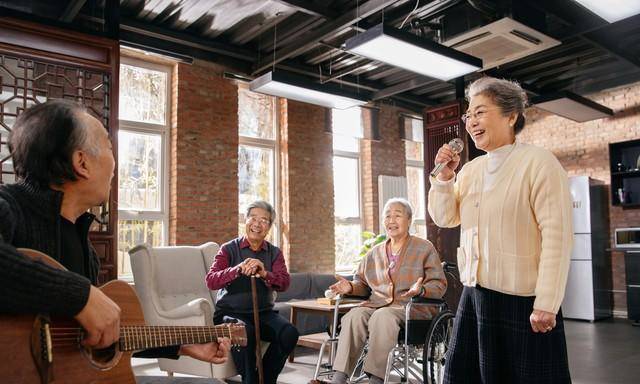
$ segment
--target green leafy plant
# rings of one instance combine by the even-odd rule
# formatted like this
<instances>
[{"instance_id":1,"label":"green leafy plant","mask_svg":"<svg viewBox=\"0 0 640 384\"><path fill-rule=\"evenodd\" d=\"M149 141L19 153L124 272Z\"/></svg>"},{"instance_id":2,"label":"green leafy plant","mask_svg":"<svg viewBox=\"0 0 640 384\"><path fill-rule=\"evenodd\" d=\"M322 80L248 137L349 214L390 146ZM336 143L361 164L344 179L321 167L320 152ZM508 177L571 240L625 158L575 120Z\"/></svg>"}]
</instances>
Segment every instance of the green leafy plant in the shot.
<instances>
[{"instance_id":1,"label":"green leafy plant","mask_svg":"<svg viewBox=\"0 0 640 384\"><path fill-rule=\"evenodd\" d=\"M360 249L360 253L359 254L361 258L365 256L374 246L380 243L386 241L387 237L385 233L383 233L376 235L375 233L367 231L363 231L361 235L364 241Z\"/></svg>"}]
</instances>

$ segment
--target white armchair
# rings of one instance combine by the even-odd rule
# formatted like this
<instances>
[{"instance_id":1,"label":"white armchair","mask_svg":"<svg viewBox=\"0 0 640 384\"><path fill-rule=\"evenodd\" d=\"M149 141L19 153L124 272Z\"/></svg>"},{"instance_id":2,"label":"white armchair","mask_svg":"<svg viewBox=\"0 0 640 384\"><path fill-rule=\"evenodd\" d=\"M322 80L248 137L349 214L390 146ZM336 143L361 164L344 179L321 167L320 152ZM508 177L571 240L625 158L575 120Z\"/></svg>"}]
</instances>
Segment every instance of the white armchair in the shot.
<instances>
[{"instance_id":1,"label":"white armchair","mask_svg":"<svg viewBox=\"0 0 640 384\"><path fill-rule=\"evenodd\" d=\"M218 244L211 242L198 246L178 246L153 248L147 245L139 245L129 251L136 292L139 297L147 324L152 325L212 325L215 299L215 292L209 290L205 284L205 276L219 248ZM178 360L166 359L158 359L160 369L171 374L175 372L213 378L228 378L238 374L231 358L225 364L215 365L182 356Z\"/></svg>"}]
</instances>

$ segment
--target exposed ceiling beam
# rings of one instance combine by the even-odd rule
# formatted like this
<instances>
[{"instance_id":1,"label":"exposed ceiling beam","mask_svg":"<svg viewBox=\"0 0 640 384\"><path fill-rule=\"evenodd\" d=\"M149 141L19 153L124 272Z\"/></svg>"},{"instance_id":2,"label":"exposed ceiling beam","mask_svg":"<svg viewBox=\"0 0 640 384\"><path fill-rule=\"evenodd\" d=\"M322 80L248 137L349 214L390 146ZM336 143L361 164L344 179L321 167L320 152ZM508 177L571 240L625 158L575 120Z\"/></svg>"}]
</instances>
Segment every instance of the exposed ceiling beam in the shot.
<instances>
[{"instance_id":1,"label":"exposed ceiling beam","mask_svg":"<svg viewBox=\"0 0 640 384\"><path fill-rule=\"evenodd\" d=\"M547 67L552 62L556 60L564 60L567 56L572 57L578 56L585 53L589 53L593 50L601 50L580 39L576 39L575 41L564 43L533 55L522 58L510 63L504 64L502 68L516 75L523 73L529 72L533 69L538 69Z\"/></svg>"},{"instance_id":2,"label":"exposed ceiling beam","mask_svg":"<svg viewBox=\"0 0 640 384\"><path fill-rule=\"evenodd\" d=\"M177 32L159 27L149 25L132 20L124 19L121 25L121 40L126 43L130 42L141 48L146 46L153 47L158 51L176 52L182 55L187 55L227 65L231 68L247 75L250 71L251 63L257 61L257 55L251 51L245 50L218 42L211 43L211 39L203 39L184 33ZM357 78L347 77L334 81L339 84L356 90L361 89L370 93L376 92L384 87L381 83L368 81ZM409 95L397 95L389 99L415 111L425 106L434 104L434 102L426 98ZM278 64L277 68L308 76L319 80L319 74L315 67L303 65L287 60Z\"/></svg>"},{"instance_id":3,"label":"exposed ceiling beam","mask_svg":"<svg viewBox=\"0 0 640 384\"><path fill-rule=\"evenodd\" d=\"M634 26L640 24L640 15L633 16L614 24L607 23L582 7L578 4L573 2L560 2L553 0L538 0L535 2L528 1L534 6L556 17L566 23L573 26L580 36L591 43L607 51L621 60L640 68L640 59L629 54L619 46L619 42L611 38L607 30L611 28L623 28L629 25Z\"/></svg>"},{"instance_id":4,"label":"exposed ceiling beam","mask_svg":"<svg viewBox=\"0 0 640 384\"><path fill-rule=\"evenodd\" d=\"M68 2L66 7L58 19L63 22L69 22L73 21L79 12L86 2L86 0L73 0Z\"/></svg>"},{"instance_id":5,"label":"exposed ceiling beam","mask_svg":"<svg viewBox=\"0 0 640 384\"><path fill-rule=\"evenodd\" d=\"M104 32L107 37L115 40L119 40L120 26L120 0L105 0L104 7Z\"/></svg>"},{"instance_id":6,"label":"exposed ceiling beam","mask_svg":"<svg viewBox=\"0 0 640 384\"><path fill-rule=\"evenodd\" d=\"M350 74L363 68L362 64L358 63L354 63L336 71L332 73L329 77L322 79L323 84L324 83L338 79L346 75Z\"/></svg>"},{"instance_id":7,"label":"exposed ceiling beam","mask_svg":"<svg viewBox=\"0 0 640 384\"><path fill-rule=\"evenodd\" d=\"M587 88L591 90L588 92L595 92L607 88L599 88L596 84L610 83L614 82L618 77L631 76L640 76L640 71L636 68L625 63L618 62L616 66L604 66L597 68L590 69L578 74L578 76L551 83L540 89L547 93L556 92L562 90L570 90L576 93L586 93ZM626 83L615 83L619 85Z\"/></svg>"},{"instance_id":8,"label":"exposed ceiling beam","mask_svg":"<svg viewBox=\"0 0 640 384\"><path fill-rule=\"evenodd\" d=\"M407 17L411 18L411 16L416 17L420 14L422 18L445 10L460 3L463 0L440 0L436 1L430 2L415 9L416 3L409 1L386 13L385 18L388 22L384 23L399 28ZM345 74L359 71L375 62L367 59L355 64L342 74L340 72L330 78L330 80L336 79ZM319 57L325 57L323 56L317 56L306 60L311 63L317 63ZM363 24L365 30L372 26Z\"/></svg>"},{"instance_id":9,"label":"exposed ceiling beam","mask_svg":"<svg viewBox=\"0 0 640 384\"><path fill-rule=\"evenodd\" d=\"M291 43L295 44L295 41L303 34L319 26L326 21L322 18L316 17L310 17L303 15L294 14L283 22L275 26L274 31L268 31L259 37L261 43L259 48L261 52L270 51L271 55L275 45L282 46ZM274 32L277 28L277 32L276 39L274 39Z\"/></svg>"},{"instance_id":10,"label":"exposed ceiling beam","mask_svg":"<svg viewBox=\"0 0 640 384\"><path fill-rule=\"evenodd\" d=\"M120 27L122 31L132 32L136 34L165 40L198 49L225 56L252 62L257 61L257 54L253 51L241 48L207 38L201 38L182 32L178 32L146 23L131 19L124 18L121 21Z\"/></svg>"},{"instance_id":11,"label":"exposed ceiling beam","mask_svg":"<svg viewBox=\"0 0 640 384\"><path fill-rule=\"evenodd\" d=\"M362 89L371 92L376 92L384 87L378 82L373 82L350 76L345 76L340 79L334 80L335 83L350 87L357 89ZM318 74L315 68L288 61L286 61L278 65L278 68L280 68L318 79ZM397 100L424 107L430 105L435 105L434 101L427 98L412 96L414 95L395 95L391 100Z\"/></svg>"},{"instance_id":12,"label":"exposed ceiling beam","mask_svg":"<svg viewBox=\"0 0 640 384\"><path fill-rule=\"evenodd\" d=\"M483 74L491 77L508 79L518 81L522 89L531 94L535 95L539 95L543 92L536 86L524 81L520 81L517 76L513 76L510 72L496 68L491 68L491 69L484 71Z\"/></svg>"},{"instance_id":13,"label":"exposed ceiling beam","mask_svg":"<svg viewBox=\"0 0 640 384\"><path fill-rule=\"evenodd\" d=\"M418 2L418 8L414 10L417 1L408 1L392 10L388 11L385 11L385 24L392 25L399 27L404 20L410 14L409 18L407 22L415 18L423 19L426 18L430 18L437 14L442 12L447 9L460 3L466 0L438 0L434 1Z\"/></svg>"},{"instance_id":14,"label":"exposed ceiling beam","mask_svg":"<svg viewBox=\"0 0 640 384\"><path fill-rule=\"evenodd\" d=\"M522 82L531 79L538 79L549 76L555 76L568 70L574 70L578 68L595 64L601 61L605 61L609 55L599 49L594 48L574 55L567 55L567 57L560 57L553 60L549 60L548 65L544 66L539 65L531 68L531 71L508 71L513 76L518 77Z\"/></svg>"},{"instance_id":15,"label":"exposed ceiling beam","mask_svg":"<svg viewBox=\"0 0 640 384\"><path fill-rule=\"evenodd\" d=\"M601 31L595 31L584 35L585 38L597 46L607 51L621 60L626 62L640 69L640 59L636 56L630 54L623 48L619 46L619 42L608 34ZM636 22L640 23L640 17L636 17Z\"/></svg>"},{"instance_id":16,"label":"exposed ceiling beam","mask_svg":"<svg viewBox=\"0 0 640 384\"><path fill-rule=\"evenodd\" d=\"M311 1L305 0L272 0L285 5L297 11L305 13L310 15L322 17L326 19L334 19L338 17L339 13L328 8L318 5Z\"/></svg>"},{"instance_id":17,"label":"exposed ceiling beam","mask_svg":"<svg viewBox=\"0 0 640 384\"><path fill-rule=\"evenodd\" d=\"M548 70L540 73L534 81L535 85L543 89L544 89L550 85L559 83L566 80L572 80L578 77L591 73L601 72L603 68L610 68L619 62L614 57L609 57L604 59L601 57L595 57L580 62L568 67L560 67L554 70Z\"/></svg>"},{"instance_id":18,"label":"exposed ceiling beam","mask_svg":"<svg viewBox=\"0 0 640 384\"><path fill-rule=\"evenodd\" d=\"M269 59L261 60L254 70L254 74L257 74L288 58L302 54L327 37L332 36L338 31L340 31L365 18L370 16L398 0L370 0L362 5L344 13L333 21L325 23L314 31L302 37L293 44L284 47L276 51L274 55L269 55Z\"/></svg>"},{"instance_id":19,"label":"exposed ceiling beam","mask_svg":"<svg viewBox=\"0 0 640 384\"><path fill-rule=\"evenodd\" d=\"M377 100L393 96L397 94L401 93L417 88L432 84L435 80L431 78L423 76L418 76L413 78L383 89L373 94L373 100Z\"/></svg>"},{"instance_id":20,"label":"exposed ceiling beam","mask_svg":"<svg viewBox=\"0 0 640 384\"><path fill-rule=\"evenodd\" d=\"M291 15L284 13L276 14L273 18L261 23L255 23L249 26L243 25L235 32L231 35L230 41L234 44L243 45L275 26Z\"/></svg>"},{"instance_id":21,"label":"exposed ceiling beam","mask_svg":"<svg viewBox=\"0 0 640 384\"><path fill-rule=\"evenodd\" d=\"M595 79L592 77L590 78L591 82L582 84L575 88L574 92L582 94L586 94L595 92L637 82L640 81L640 71L635 70L631 72L624 72L610 73L606 77Z\"/></svg>"},{"instance_id":22,"label":"exposed ceiling beam","mask_svg":"<svg viewBox=\"0 0 640 384\"><path fill-rule=\"evenodd\" d=\"M393 75L402 71L400 68L392 66L385 64L379 68L372 71L368 74L367 73L367 78L371 80L378 80Z\"/></svg>"}]
</instances>

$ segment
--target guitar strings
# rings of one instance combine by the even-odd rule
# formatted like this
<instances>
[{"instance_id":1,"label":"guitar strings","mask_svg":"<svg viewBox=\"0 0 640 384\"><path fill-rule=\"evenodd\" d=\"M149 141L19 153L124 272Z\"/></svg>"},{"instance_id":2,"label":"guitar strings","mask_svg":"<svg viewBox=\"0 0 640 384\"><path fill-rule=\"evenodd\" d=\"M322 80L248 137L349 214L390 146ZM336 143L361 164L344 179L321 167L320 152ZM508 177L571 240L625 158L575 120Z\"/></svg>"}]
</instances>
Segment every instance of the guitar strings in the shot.
<instances>
[{"instance_id":1,"label":"guitar strings","mask_svg":"<svg viewBox=\"0 0 640 384\"><path fill-rule=\"evenodd\" d=\"M125 326L121 328L121 334L118 341L122 345L142 348L151 345L182 343L184 338L196 341L207 340L207 337L226 337L232 339L232 328L227 326L198 327L180 326ZM51 337L56 347L75 346L80 340L83 334L83 330L78 327L51 327ZM236 337L236 339L242 339L242 337Z\"/></svg>"}]
</instances>

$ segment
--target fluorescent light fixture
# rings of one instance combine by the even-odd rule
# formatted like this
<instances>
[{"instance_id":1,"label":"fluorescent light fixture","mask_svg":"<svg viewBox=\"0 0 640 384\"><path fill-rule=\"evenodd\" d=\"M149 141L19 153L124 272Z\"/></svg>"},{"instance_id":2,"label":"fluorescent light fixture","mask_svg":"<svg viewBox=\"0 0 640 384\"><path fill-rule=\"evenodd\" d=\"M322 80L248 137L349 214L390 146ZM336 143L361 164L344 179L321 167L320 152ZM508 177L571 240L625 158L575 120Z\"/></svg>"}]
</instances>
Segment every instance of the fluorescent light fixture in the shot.
<instances>
[{"instance_id":1,"label":"fluorescent light fixture","mask_svg":"<svg viewBox=\"0 0 640 384\"><path fill-rule=\"evenodd\" d=\"M586 98L568 91L564 91L559 93L535 97L532 100L532 104L536 107L553 113L577 122L584 122L614 115L613 111L609 108Z\"/></svg>"},{"instance_id":2,"label":"fluorescent light fixture","mask_svg":"<svg viewBox=\"0 0 640 384\"><path fill-rule=\"evenodd\" d=\"M446 81L479 70L482 66L482 60L475 57L437 43L400 30L380 24L347 40L345 44L346 50L362 56L424 75Z\"/></svg>"},{"instance_id":3,"label":"fluorescent light fixture","mask_svg":"<svg viewBox=\"0 0 640 384\"><path fill-rule=\"evenodd\" d=\"M640 13L640 1L636 0L574 0L592 12L603 18L610 23L613 23L620 20Z\"/></svg>"},{"instance_id":4,"label":"fluorescent light fixture","mask_svg":"<svg viewBox=\"0 0 640 384\"><path fill-rule=\"evenodd\" d=\"M356 95L337 87L332 84L318 84L295 75L281 71L276 72L269 72L257 78L250 83L250 90L252 91L299 101L331 108L340 109L346 109L352 107L366 104L367 100L363 97Z\"/></svg>"}]
</instances>

